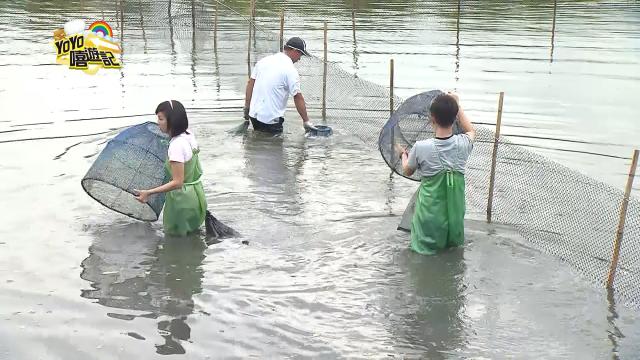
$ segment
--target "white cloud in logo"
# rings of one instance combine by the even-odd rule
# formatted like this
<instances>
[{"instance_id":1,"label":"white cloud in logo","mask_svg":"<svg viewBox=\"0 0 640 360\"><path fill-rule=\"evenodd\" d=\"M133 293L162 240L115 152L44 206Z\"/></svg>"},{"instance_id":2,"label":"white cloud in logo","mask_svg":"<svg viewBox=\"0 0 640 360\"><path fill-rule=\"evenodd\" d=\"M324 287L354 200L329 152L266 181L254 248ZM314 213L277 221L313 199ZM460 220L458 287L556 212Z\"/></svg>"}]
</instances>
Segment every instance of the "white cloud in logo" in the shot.
<instances>
[{"instance_id":1,"label":"white cloud in logo","mask_svg":"<svg viewBox=\"0 0 640 360\"><path fill-rule=\"evenodd\" d=\"M71 36L75 34L82 33L85 31L85 22L82 20L72 20L65 23L64 28L65 33L67 36Z\"/></svg>"}]
</instances>

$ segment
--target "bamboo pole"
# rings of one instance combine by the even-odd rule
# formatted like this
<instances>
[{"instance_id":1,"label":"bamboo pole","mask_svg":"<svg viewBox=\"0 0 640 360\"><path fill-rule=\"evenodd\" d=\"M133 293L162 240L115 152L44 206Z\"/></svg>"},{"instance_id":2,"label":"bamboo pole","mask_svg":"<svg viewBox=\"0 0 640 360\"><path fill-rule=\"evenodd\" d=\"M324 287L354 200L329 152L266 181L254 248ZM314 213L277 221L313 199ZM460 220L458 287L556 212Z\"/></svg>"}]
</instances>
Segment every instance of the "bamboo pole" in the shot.
<instances>
[{"instance_id":1,"label":"bamboo pole","mask_svg":"<svg viewBox=\"0 0 640 360\"><path fill-rule=\"evenodd\" d=\"M283 49L284 43L284 19L285 21L284 14L284 7L281 11L280 16L280 51L284 50Z\"/></svg>"},{"instance_id":2,"label":"bamboo pole","mask_svg":"<svg viewBox=\"0 0 640 360\"><path fill-rule=\"evenodd\" d=\"M192 0L191 2L191 6L192 24L192 31L194 34L196 30L195 19L195 0Z\"/></svg>"},{"instance_id":3,"label":"bamboo pole","mask_svg":"<svg viewBox=\"0 0 640 360\"><path fill-rule=\"evenodd\" d=\"M496 164L497 160L498 142L500 134L502 114L504 96L504 92L500 92L498 109L494 142L492 158L491 170L489 188L488 202L487 209L487 222L491 223L492 219L492 210L495 181Z\"/></svg>"},{"instance_id":4,"label":"bamboo pole","mask_svg":"<svg viewBox=\"0 0 640 360\"><path fill-rule=\"evenodd\" d=\"M115 25L114 27L118 29L116 29L118 34L120 33L120 23L119 19L120 19L119 11L120 9L118 0L117 0L114 2L115 6L115 17L114 22L115 20Z\"/></svg>"},{"instance_id":5,"label":"bamboo pole","mask_svg":"<svg viewBox=\"0 0 640 360\"><path fill-rule=\"evenodd\" d=\"M323 73L322 108L322 116L323 122L326 122L326 103L327 81L327 70L328 62L327 64L328 56L328 38L327 23L325 20L324 25L324 54L323 69Z\"/></svg>"},{"instance_id":6,"label":"bamboo pole","mask_svg":"<svg viewBox=\"0 0 640 360\"><path fill-rule=\"evenodd\" d=\"M138 0L138 6L140 18L140 25L142 32L142 36L144 44L144 52L146 55L147 51L147 41L145 28L144 23L142 5L141 0Z\"/></svg>"},{"instance_id":7,"label":"bamboo pole","mask_svg":"<svg viewBox=\"0 0 640 360\"><path fill-rule=\"evenodd\" d=\"M124 0L120 0L119 2L120 10L120 21L121 43L121 47L122 47L124 35L124 18L123 11L124 13L124 8L123 4Z\"/></svg>"},{"instance_id":8,"label":"bamboo pole","mask_svg":"<svg viewBox=\"0 0 640 360\"><path fill-rule=\"evenodd\" d=\"M390 62L390 117L393 113L394 109L394 59L391 59Z\"/></svg>"},{"instance_id":9,"label":"bamboo pole","mask_svg":"<svg viewBox=\"0 0 640 360\"><path fill-rule=\"evenodd\" d=\"M255 24L256 10L256 0L252 0L251 3L251 17L250 15L251 20L250 24L253 29L253 40L254 48L256 45L256 28Z\"/></svg>"},{"instance_id":10,"label":"bamboo pole","mask_svg":"<svg viewBox=\"0 0 640 360\"><path fill-rule=\"evenodd\" d=\"M557 6L557 0L554 0L553 18L552 31L552 45L554 41L554 40L556 24Z\"/></svg>"},{"instance_id":11,"label":"bamboo pole","mask_svg":"<svg viewBox=\"0 0 640 360\"><path fill-rule=\"evenodd\" d=\"M219 4L216 0L215 12L214 17L214 49L218 50L217 49L217 36L218 20Z\"/></svg>"},{"instance_id":12,"label":"bamboo pole","mask_svg":"<svg viewBox=\"0 0 640 360\"><path fill-rule=\"evenodd\" d=\"M619 220L613 252L611 264L608 276L607 287L612 288L614 283L615 275L619 258L621 243L623 239L626 216L628 205L638 163L638 159L640 154L640 150L634 150L631 167L629 173L623 201L621 207Z\"/></svg>"},{"instance_id":13,"label":"bamboo pole","mask_svg":"<svg viewBox=\"0 0 640 360\"><path fill-rule=\"evenodd\" d=\"M461 7L461 1L463 0L458 0L457 9L457 31L459 32L460 23Z\"/></svg>"}]
</instances>

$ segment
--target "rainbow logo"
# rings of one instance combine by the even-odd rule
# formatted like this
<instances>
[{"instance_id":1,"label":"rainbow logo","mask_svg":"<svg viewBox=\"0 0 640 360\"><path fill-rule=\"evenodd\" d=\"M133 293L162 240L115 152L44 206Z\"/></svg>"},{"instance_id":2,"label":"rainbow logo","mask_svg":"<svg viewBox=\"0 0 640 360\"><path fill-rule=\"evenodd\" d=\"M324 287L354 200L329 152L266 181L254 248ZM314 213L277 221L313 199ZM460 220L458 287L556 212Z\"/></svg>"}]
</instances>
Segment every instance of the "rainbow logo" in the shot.
<instances>
[{"instance_id":1,"label":"rainbow logo","mask_svg":"<svg viewBox=\"0 0 640 360\"><path fill-rule=\"evenodd\" d=\"M97 34L102 34L102 37L112 37L113 33L112 29L109 25L109 24L104 21L95 21L89 26L88 30Z\"/></svg>"}]
</instances>

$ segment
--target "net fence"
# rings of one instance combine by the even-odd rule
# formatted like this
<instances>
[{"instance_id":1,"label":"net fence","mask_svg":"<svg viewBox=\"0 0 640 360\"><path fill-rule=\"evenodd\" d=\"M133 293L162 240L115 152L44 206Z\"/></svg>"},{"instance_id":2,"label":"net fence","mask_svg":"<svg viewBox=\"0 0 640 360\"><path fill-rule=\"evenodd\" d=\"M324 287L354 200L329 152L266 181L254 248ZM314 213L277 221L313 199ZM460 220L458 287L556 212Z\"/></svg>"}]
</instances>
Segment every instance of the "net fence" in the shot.
<instances>
[{"instance_id":1,"label":"net fence","mask_svg":"<svg viewBox=\"0 0 640 360\"><path fill-rule=\"evenodd\" d=\"M607 277L623 194L620 190L585 176L523 147L502 136L499 141L493 208L493 220L514 226L536 248L563 259L597 284L604 285ZM284 2L260 3L253 16L250 1L191 1L187 0L137 1L119 1L104 10L105 20L114 22L116 33L124 34L123 48L125 57L152 51L174 53L181 48L209 59L215 66L215 70L234 84L242 95L250 69L258 59L280 50L280 13L271 9L282 9ZM336 135L355 136L372 147L379 147L385 160L394 159L393 147L397 142L410 147L415 141L434 136L424 115L408 112L398 119L398 133L384 139L380 133L390 116L390 88L367 81L348 72L335 63L327 62L326 123L333 127ZM628 303L640 307L640 201L632 197L629 202L625 231L615 285L616 292ZM486 209L494 135L493 129L477 125L477 139L466 172L467 205L477 209ZM321 52L305 58L296 65L301 75L303 92L313 120L320 118L323 102L323 75L324 63ZM287 10L285 14L285 38L291 35L289 24L311 28L317 36L313 41L322 41L322 20L311 21ZM393 99L393 109L397 111L404 103L396 95ZM399 174L398 163L386 162Z\"/></svg>"}]
</instances>

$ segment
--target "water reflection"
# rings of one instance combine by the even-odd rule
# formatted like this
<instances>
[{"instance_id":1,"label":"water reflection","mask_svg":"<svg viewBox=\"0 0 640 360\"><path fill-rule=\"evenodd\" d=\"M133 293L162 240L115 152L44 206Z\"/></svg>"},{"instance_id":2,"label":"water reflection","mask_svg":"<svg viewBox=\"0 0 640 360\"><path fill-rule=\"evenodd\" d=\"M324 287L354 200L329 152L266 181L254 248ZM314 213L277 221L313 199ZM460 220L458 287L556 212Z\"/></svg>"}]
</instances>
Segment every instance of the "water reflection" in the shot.
<instances>
[{"instance_id":1,"label":"water reflection","mask_svg":"<svg viewBox=\"0 0 640 360\"><path fill-rule=\"evenodd\" d=\"M146 55L148 51L148 46L145 28L144 22L144 18L142 9L142 5L141 0L138 0L138 7L140 19L140 27L142 32L143 46L143 53Z\"/></svg>"},{"instance_id":2,"label":"water reflection","mask_svg":"<svg viewBox=\"0 0 640 360\"><path fill-rule=\"evenodd\" d=\"M553 62L553 55L554 51L555 35L556 24L557 6L557 0L554 0L553 19L552 31L551 38L550 61L552 64Z\"/></svg>"},{"instance_id":3,"label":"water reflection","mask_svg":"<svg viewBox=\"0 0 640 360\"><path fill-rule=\"evenodd\" d=\"M174 32L174 28L172 14L172 2L173 1L169 0L167 8L168 14L169 36L171 51L172 74L176 73L175 72L177 59L177 54L175 49Z\"/></svg>"},{"instance_id":4,"label":"water reflection","mask_svg":"<svg viewBox=\"0 0 640 360\"><path fill-rule=\"evenodd\" d=\"M156 352L160 354L184 354L185 350L180 342L189 340L191 331L186 322L187 318L194 310L193 295L201 293L203 272L201 267L206 247L199 236L180 238L166 237L153 230L149 224L133 222L122 224L110 224L93 231L95 238L89 249L89 256L83 260L81 278L91 282L92 289L82 290L81 297L94 299L101 305L116 309L145 312L143 315L133 315L126 312L115 312L107 314L111 317L129 320L139 317L159 319L157 326L159 334L165 339L165 343L156 345ZM139 333L131 336L140 338Z\"/></svg>"},{"instance_id":5,"label":"water reflection","mask_svg":"<svg viewBox=\"0 0 640 360\"><path fill-rule=\"evenodd\" d=\"M464 248L458 248L436 256L422 256L408 250L398 255L398 264L402 272L406 274L406 282L401 285L389 301L391 307L390 312L396 316L391 321L392 331L398 343L398 351L407 355L418 355L423 358L434 359L444 358L463 346L465 341L463 318L466 286L464 282L464 276L466 268L464 260Z\"/></svg>"},{"instance_id":6,"label":"water reflection","mask_svg":"<svg viewBox=\"0 0 640 360\"><path fill-rule=\"evenodd\" d=\"M296 215L302 213L300 193L296 179L300 172L305 160L305 149L300 145L291 144L285 139L287 135L276 136L249 130L243 140L245 163L245 176L254 183L252 193L257 196L251 206L268 216L281 221L283 216ZM285 150L285 140L288 144Z\"/></svg>"},{"instance_id":7,"label":"water reflection","mask_svg":"<svg viewBox=\"0 0 640 360\"><path fill-rule=\"evenodd\" d=\"M357 48L356 29L355 8L355 1L352 8L352 23L353 51L353 66L354 76L357 77L358 75L358 56L359 56Z\"/></svg>"},{"instance_id":8,"label":"water reflection","mask_svg":"<svg viewBox=\"0 0 640 360\"><path fill-rule=\"evenodd\" d=\"M608 339L610 340L612 348L612 359L617 360L619 359L619 339L624 338L624 336L621 331L616 324L616 322L619 317L618 313L616 309L616 302L613 288L607 288L607 299L609 307L608 308L609 314L607 318L610 328L607 332L608 332Z\"/></svg>"},{"instance_id":9,"label":"water reflection","mask_svg":"<svg viewBox=\"0 0 640 360\"><path fill-rule=\"evenodd\" d=\"M457 87L459 79L460 56L460 27L461 5L461 0L458 0L457 10L456 31L456 45L455 64L455 82ZM457 91L457 88L453 90Z\"/></svg>"}]
</instances>

